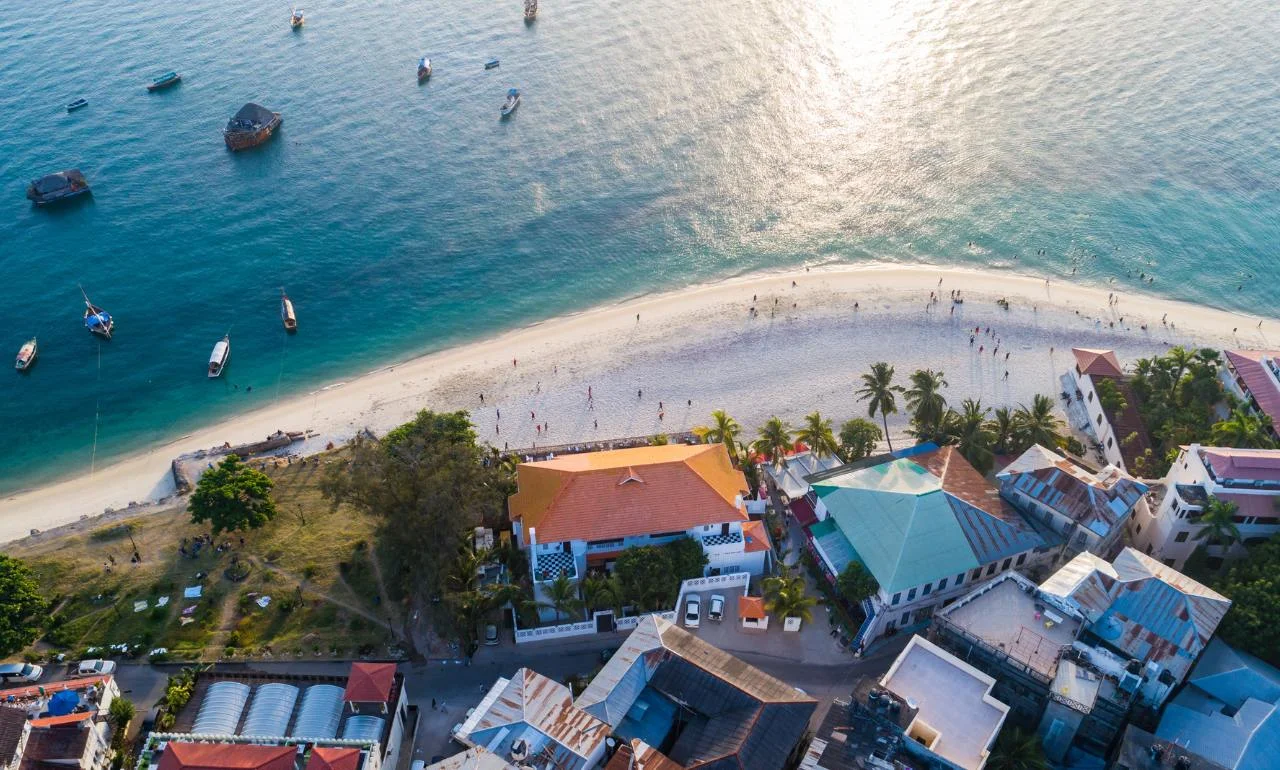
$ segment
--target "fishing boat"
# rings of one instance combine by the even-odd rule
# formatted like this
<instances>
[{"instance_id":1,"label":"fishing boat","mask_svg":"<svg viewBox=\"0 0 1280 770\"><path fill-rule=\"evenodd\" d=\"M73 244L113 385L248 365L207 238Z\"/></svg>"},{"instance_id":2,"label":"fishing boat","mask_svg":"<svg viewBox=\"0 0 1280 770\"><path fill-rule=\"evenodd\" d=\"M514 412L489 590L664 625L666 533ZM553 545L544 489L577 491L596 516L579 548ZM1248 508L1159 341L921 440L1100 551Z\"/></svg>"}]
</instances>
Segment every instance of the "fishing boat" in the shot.
<instances>
[{"instance_id":1,"label":"fishing boat","mask_svg":"<svg viewBox=\"0 0 1280 770\"><path fill-rule=\"evenodd\" d=\"M423 56L419 61L417 67L417 76L418 82L422 82L430 77L432 73L432 67L429 57Z\"/></svg>"},{"instance_id":2,"label":"fishing boat","mask_svg":"<svg viewBox=\"0 0 1280 770\"><path fill-rule=\"evenodd\" d=\"M538 9L538 0L525 0L524 5L524 20L527 22L531 22L535 20Z\"/></svg>"},{"instance_id":3,"label":"fishing boat","mask_svg":"<svg viewBox=\"0 0 1280 770\"><path fill-rule=\"evenodd\" d=\"M89 104L88 100L84 98L78 98L66 105L66 111L69 113L82 108Z\"/></svg>"},{"instance_id":4,"label":"fishing boat","mask_svg":"<svg viewBox=\"0 0 1280 770\"><path fill-rule=\"evenodd\" d=\"M292 302L282 288L281 293L281 316L283 325L286 331L291 333L297 331L297 320Z\"/></svg>"},{"instance_id":5,"label":"fishing boat","mask_svg":"<svg viewBox=\"0 0 1280 770\"><path fill-rule=\"evenodd\" d=\"M21 347L17 355L15 363L15 368L19 371L26 371L34 362L38 354L37 338L32 338Z\"/></svg>"},{"instance_id":6,"label":"fishing boat","mask_svg":"<svg viewBox=\"0 0 1280 770\"><path fill-rule=\"evenodd\" d=\"M78 169L70 169L47 175L30 183L26 195L38 207L90 192L90 188L82 172Z\"/></svg>"},{"instance_id":7,"label":"fishing boat","mask_svg":"<svg viewBox=\"0 0 1280 770\"><path fill-rule=\"evenodd\" d=\"M220 376L224 369L230 353L230 348L229 333L214 345L208 364L208 378L216 378Z\"/></svg>"},{"instance_id":8,"label":"fishing boat","mask_svg":"<svg viewBox=\"0 0 1280 770\"><path fill-rule=\"evenodd\" d=\"M146 87L148 91L155 91L167 88L176 84L182 80L182 75L173 71L170 71L154 78Z\"/></svg>"},{"instance_id":9,"label":"fishing boat","mask_svg":"<svg viewBox=\"0 0 1280 770\"><path fill-rule=\"evenodd\" d=\"M295 29L301 28L305 22L304 11L300 8L292 9L290 23L291 27Z\"/></svg>"},{"instance_id":10,"label":"fishing boat","mask_svg":"<svg viewBox=\"0 0 1280 770\"><path fill-rule=\"evenodd\" d=\"M507 97L501 109L501 116L506 117L512 114L519 105L521 97L519 89L515 88L511 88L508 92Z\"/></svg>"},{"instance_id":11,"label":"fishing boat","mask_svg":"<svg viewBox=\"0 0 1280 770\"><path fill-rule=\"evenodd\" d=\"M255 103L248 103L243 107L230 119L224 132L224 141L229 149L235 151L257 146L269 138L282 121L281 113L273 112Z\"/></svg>"},{"instance_id":12,"label":"fishing boat","mask_svg":"<svg viewBox=\"0 0 1280 770\"><path fill-rule=\"evenodd\" d=\"M81 286L82 294L86 308L84 314L84 324L90 333L111 340L114 327L114 322L112 316L102 308L92 304Z\"/></svg>"},{"instance_id":13,"label":"fishing boat","mask_svg":"<svg viewBox=\"0 0 1280 770\"><path fill-rule=\"evenodd\" d=\"M487 61L483 67L487 70L496 68L500 65L499 59L494 58Z\"/></svg>"}]
</instances>

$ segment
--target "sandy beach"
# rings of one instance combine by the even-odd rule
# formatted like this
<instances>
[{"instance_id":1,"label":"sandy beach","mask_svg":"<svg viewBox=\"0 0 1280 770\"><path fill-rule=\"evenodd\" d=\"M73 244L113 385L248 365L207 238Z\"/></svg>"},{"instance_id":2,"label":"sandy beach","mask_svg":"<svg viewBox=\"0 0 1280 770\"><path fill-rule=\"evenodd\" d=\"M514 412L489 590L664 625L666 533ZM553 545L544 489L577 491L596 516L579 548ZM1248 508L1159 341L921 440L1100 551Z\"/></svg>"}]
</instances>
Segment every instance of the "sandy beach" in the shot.
<instances>
[{"instance_id":1,"label":"sandy beach","mask_svg":"<svg viewBox=\"0 0 1280 770\"><path fill-rule=\"evenodd\" d=\"M480 438L499 448L573 443L684 430L706 422L710 410L724 407L752 434L773 413L795 423L815 408L838 422L867 412L854 395L859 375L880 359L895 364L902 382L913 369L929 367L946 373L949 402L973 397L992 407L1027 402L1037 392L1057 397L1073 346L1114 348L1124 363L1180 343L1228 348L1274 346L1280 338L1280 322L1127 292L1111 305L1108 288L1065 284L1011 273L900 266L850 266L753 275L602 307L512 331L493 338L382 368L143 450L116 463L36 489L19 492L0 502L0 543L125 506L158 500L174 493L169 464L177 455L203 448L259 440L277 430L315 432L300 450L313 453L367 428L378 434L407 420L420 409L470 409ZM896 435L906 424L901 415L889 427ZM963 305L950 304L952 290L960 290ZM930 305L930 292L937 292L942 301ZM1008 311L995 304L1002 297L1010 303Z\"/></svg>"}]
</instances>

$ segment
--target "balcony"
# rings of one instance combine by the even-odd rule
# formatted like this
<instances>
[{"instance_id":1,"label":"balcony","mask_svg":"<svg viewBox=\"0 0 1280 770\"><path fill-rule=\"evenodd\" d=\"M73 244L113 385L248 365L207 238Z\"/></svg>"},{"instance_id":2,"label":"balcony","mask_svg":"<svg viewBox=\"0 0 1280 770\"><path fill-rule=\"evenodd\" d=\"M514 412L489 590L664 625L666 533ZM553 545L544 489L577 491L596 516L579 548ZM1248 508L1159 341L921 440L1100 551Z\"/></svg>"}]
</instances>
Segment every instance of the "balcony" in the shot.
<instances>
[{"instance_id":1,"label":"balcony","mask_svg":"<svg viewBox=\"0 0 1280 770\"><path fill-rule=\"evenodd\" d=\"M575 556L572 552L559 551L540 554L536 554L533 569L533 577L535 582L540 583L551 582L557 579L564 573L571 580L578 580L578 573Z\"/></svg>"},{"instance_id":2,"label":"balcony","mask_svg":"<svg viewBox=\"0 0 1280 770\"><path fill-rule=\"evenodd\" d=\"M743 551L745 544L743 536L740 532L730 532L726 534L707 535L700 539L705 553L739 553Z\"/></svg>"}]
</instances>

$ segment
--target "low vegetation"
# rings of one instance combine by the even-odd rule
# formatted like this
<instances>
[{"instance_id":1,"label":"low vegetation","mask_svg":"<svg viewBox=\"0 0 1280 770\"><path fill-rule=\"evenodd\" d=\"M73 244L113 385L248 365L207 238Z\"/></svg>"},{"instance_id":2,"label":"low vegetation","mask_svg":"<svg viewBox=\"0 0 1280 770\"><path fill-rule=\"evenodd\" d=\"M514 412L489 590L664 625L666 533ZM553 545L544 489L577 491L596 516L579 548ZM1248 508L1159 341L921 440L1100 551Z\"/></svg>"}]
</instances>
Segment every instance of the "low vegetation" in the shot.
<instances>
[{"instance_id":1,"label":"low vegetation","mask_svg":"<svg viewBox=\"0 0 1280 770\"><path fill-rule=\"evenodd\" d=\"M1280 665L1280 628L1275 621L1280 615L1280 537L1276 537L1263 544L1252 547L1246 558L1233 564L1222 578L1213 584L1214 589L1231 600L1233 604L1217 631L1223 640L1274 665ZM1230 535L1219 534L1208 537L1225 537L1229 539Z\"/></svg>"}]
</instances>

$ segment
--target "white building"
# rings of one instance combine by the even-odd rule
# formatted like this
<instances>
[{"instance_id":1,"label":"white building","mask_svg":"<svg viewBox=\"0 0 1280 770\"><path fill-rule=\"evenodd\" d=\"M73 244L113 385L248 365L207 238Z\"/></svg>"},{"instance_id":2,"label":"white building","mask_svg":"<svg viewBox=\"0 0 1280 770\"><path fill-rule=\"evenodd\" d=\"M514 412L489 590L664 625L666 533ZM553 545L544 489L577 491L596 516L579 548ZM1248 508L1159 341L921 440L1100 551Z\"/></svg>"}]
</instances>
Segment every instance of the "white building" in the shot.
<instances>
[{"instance_id":1,"label":"white building","mask_svg":"<svg viewBox=\"0 0 1280 770\"><path fill-rule=\"evenodd\" d=\"M1137 409L1134 397L1114 351L1079 348L1072 348L1076 366L1067 373L1076 391L1073 395L1083 407L1089 421L1085 427L1107 463L1137 476L1142 476L1145 461L1139 460L1151 447L1150 440ZM1116 390L1124 400L1124 408L1118 411L1104 406L1100 387Z\"/></svg>"},{"instance_id":2,"label":"white building","mask_svg":"<svg viewBox=\"0 0 1280 770\"><path fill-rule=\"evenodd\" d=\"M1207 545L1210 560L1243 556L1245 546L1264 542L1280 531L1280 450L1216 448L1192 444L1182 450L1163 481L1165 494L1155 511L1135 516L1129 528L1135 548L1176 569L1182 569L1193 552L1202 545ZM1234 521L1243 541L1229 550L1221 546L1208 545L1197 536L1202 528L1198 520L1210 497L1235 504L1238 508Z\"/></svg>"}]
</instances>

